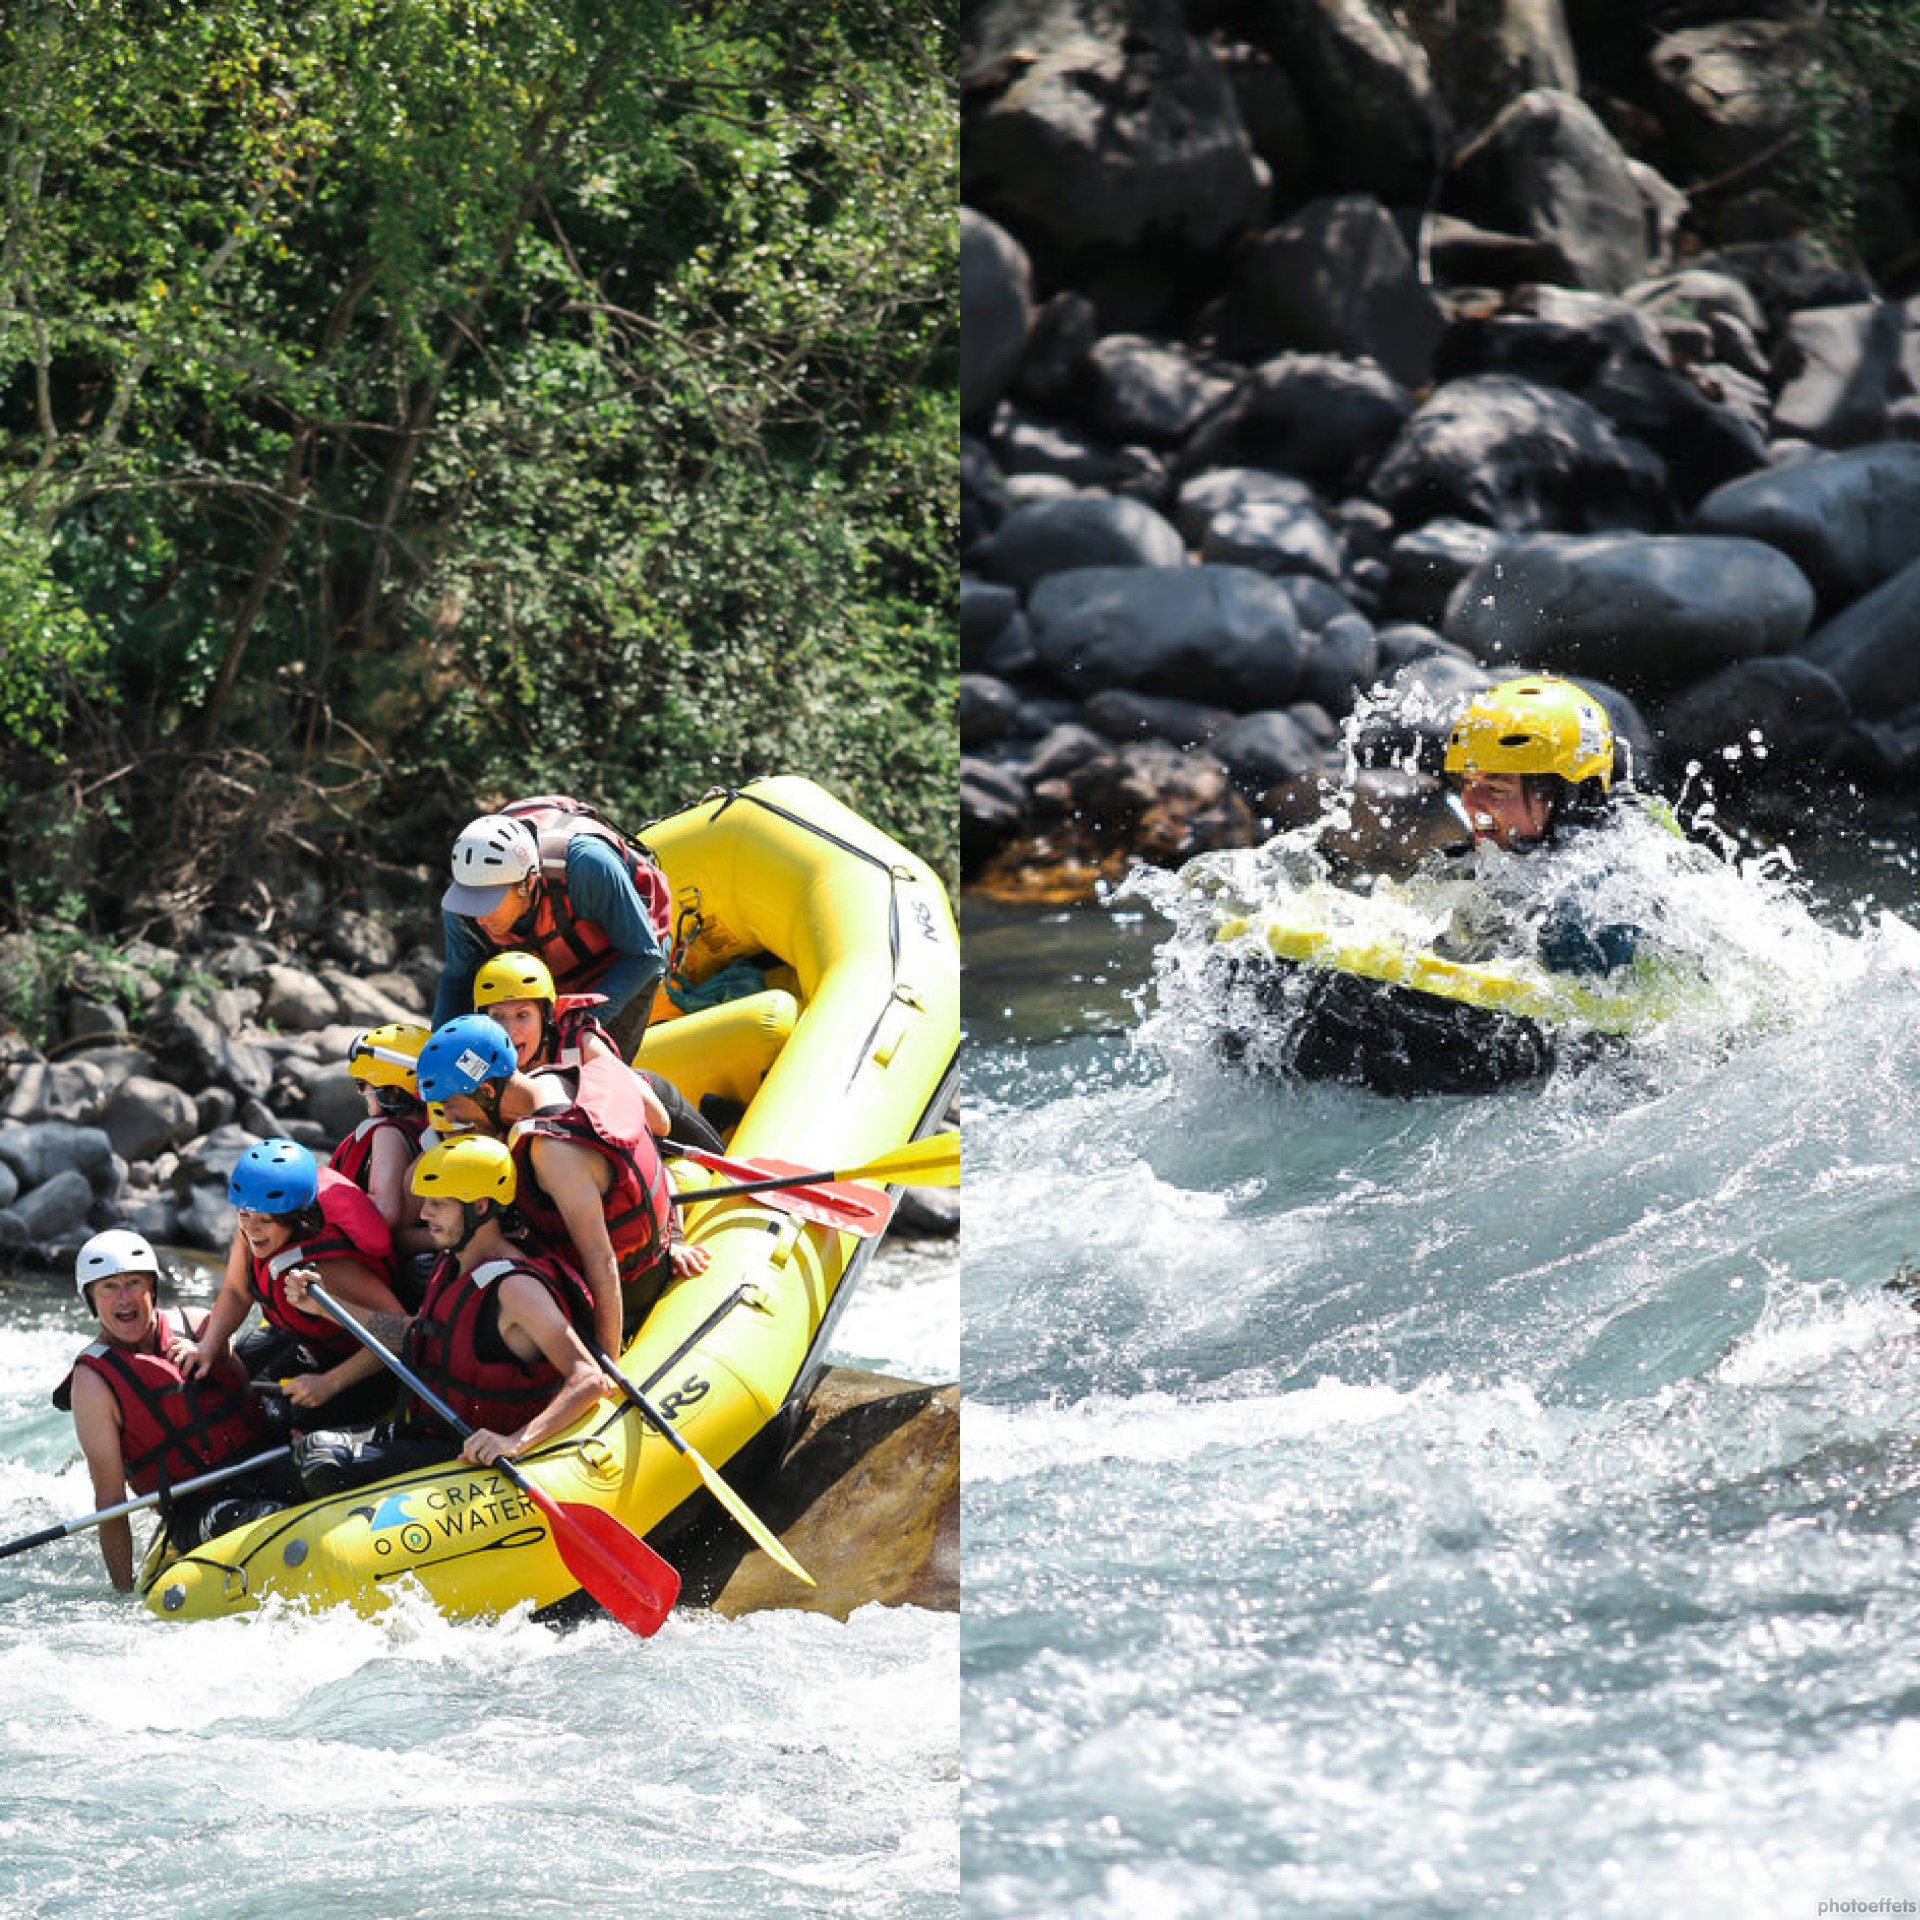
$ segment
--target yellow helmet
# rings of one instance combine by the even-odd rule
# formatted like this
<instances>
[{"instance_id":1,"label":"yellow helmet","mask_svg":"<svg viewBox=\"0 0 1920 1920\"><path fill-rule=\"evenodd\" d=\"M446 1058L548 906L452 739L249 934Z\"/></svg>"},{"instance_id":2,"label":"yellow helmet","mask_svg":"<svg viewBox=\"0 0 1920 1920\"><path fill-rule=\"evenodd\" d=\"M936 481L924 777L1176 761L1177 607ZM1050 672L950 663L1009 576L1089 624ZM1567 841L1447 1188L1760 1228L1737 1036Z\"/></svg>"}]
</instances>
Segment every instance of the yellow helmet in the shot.
<instances>
[{"instance_id":1,"label":"yellow helmet","mask_svg":"<svg viewBox=\"0 0 1920 1920\"><path fill-rule=\"evenodd\" d=\"M422 1155L414 1167L411 1185L415 1195L458 1199L466 1204L485 1199L505 1205L513 1202L518 1188L511 1151L505 1142L487 1135L463 1134L437 1144Z\"/></svg>"},{"instance_id":2,"label":"yellow helmet","mask_svg":"<svg viewBox=\"0 0 1920 1920\"><path fill-rule=\"evenodd\" d=\"M473 1009L476 1013L497 1002L520 999L553 1002L557 996L557 989L550 971L538 955L516 950L498 954L483 965L474 978Z\"/></svg>"},{"instance_id":3,"label":"yellow helmet","mask_svg":"<svg viewBox=\"0 0 1920 1920\"><path fill-rule=\"evenodd\" d=\"M1599 701L1569 680L1547 676L1525 676L1500 683L1474 696L1456 722L1446 744L1444 764L1448 773L1552 774L1575 784L1595 778L1604 790L1612 785L1615 741L1608 715Z\"/></svg>"},{"instance_id":4,"label":"yellow helmet","mask_svg":"<svg viewBox=\"0 0 1920 1920\"><path fill-rule=\"evenodd\" d=\"M416 1062L430 1030L416 1025L393 1023L367 1030L356 1037L348 1051L348 1070L352 1077L376 1086L398 1088L417 1097Z\"/></svg>"}]
</instances>

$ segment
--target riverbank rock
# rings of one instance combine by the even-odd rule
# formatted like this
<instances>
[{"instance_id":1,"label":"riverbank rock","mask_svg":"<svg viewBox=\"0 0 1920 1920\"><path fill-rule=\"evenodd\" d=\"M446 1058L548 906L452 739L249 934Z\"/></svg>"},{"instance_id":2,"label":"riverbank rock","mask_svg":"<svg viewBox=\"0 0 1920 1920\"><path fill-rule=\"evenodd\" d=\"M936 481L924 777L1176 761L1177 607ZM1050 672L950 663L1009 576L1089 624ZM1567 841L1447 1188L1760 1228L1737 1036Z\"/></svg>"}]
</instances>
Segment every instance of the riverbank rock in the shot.
<instances>
[{"instance_id":1,"label":"riverbank rock","mask_svg":"<svg viewBox=\"0 0 1920 1920\"><path fill-rule=\"evenodd\" d=\"M1223 8L1150 0L985 0L966 14L962 191L984 267L962 281L962 336L981 367L961 456L961 595L966 727L959 797L967 884L1041 900L1081 899L1131 865L1258 839L1315 811L1360 768L1436 775L1429 744L1470 694L1502 673L1537 667L1579 676L1632 719L1637 779L1670 789L1703 761L1690 791L1791 819L1817 779L1897 798L1920 790L1920 675L1912 629L1920 535L1920 257L1889 244L1864 271L1824 253L1774 156L1796 113L1781 88L1830 49L1813 11L1655 23L1643 10L1541 6ZM1400 676L1446 662L1446 701L1414 717ZM1920 185L1907 182L1885 228L1920 232Z\"/></svg>"},{"instance_id":2,"label":"riverbank rock","mask_svg":"<svg viewBox=\"0 0 1920 1920\"><path fill-rule=\"evenodd\" d=\"M932 1386L836 1366L821 1374L798 1432L775 1470L740 1489L752 1508L817 1582L808 1588L757 1547L732 1518L718 1509L676 1534L666 1550L682 1577L682 1605L710 1606L729 1617L775 1607L820 1612L844 1619L860 1606L879 1603L957 1612L960 1602L960 1410L958 1385Z\"/></svg>"}]
</instances>

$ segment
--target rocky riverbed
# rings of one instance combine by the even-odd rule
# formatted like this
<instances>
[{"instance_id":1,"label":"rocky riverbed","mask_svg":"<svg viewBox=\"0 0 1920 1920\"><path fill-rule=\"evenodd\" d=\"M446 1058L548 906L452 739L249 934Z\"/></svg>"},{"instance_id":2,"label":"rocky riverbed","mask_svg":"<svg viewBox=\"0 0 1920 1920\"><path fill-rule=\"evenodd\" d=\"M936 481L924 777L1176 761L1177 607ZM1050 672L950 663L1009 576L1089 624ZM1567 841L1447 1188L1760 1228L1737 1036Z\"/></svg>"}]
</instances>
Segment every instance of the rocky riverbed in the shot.
<instances>
[{"instance_id":1,"label":"rocky riverbed","mask_svg":"<svg viewBox=\"0 0 1920 1920\"><path fill-rule=\"evenodd\" d=\"M225 1194L233 1163L254 1141L277 1134L300 1140L322 1159L365 1115L345 1066L351 1041L368 1026L397 1021L425 1025L441 966L438 950L406 944L386 919L346 910L314 915L295 943L247 931L205 932L181 948L137 940L87 960L46 1008L44 1044L32 1045L16 1030L0 1036L0 1262L64 1268L82 1239L107 1224L129 1226L161 1245L224 1254L236 1224ZM902 1196L893 1232L944 1236L958 1232L957 1194L911 1189ZM37 966L31 942L16 936L0 942L0 964L15 981Z\"/></svg>"},{"instance_id":2,"label":"rocky riverbed","mask_svg":"<svg viewBox=\"0 0 1920 1920\"><path fill-rule=\"evenodd\" d=\"M1644 10L1495 1L1391 10L1343 0L1264 8L1175 0L981 0L963 22L961 817L968 880L1004 893L1075 899L1144 858L1165 865L1314 817L1343 777L1388 826L1429 797L1447 717L1472 690L1521 665L1574 674L1608 702L1645 784L1712 783L1722 800L1799 801L1811 781L1906 797L1920 777L1920 251L1888 288L1817 246L1772 174L1816 27L1797 10L1699 6L1667 32ZM1895 231L1920 229L1920 204L1882 210Z\"/></svg>"}]
</instances>

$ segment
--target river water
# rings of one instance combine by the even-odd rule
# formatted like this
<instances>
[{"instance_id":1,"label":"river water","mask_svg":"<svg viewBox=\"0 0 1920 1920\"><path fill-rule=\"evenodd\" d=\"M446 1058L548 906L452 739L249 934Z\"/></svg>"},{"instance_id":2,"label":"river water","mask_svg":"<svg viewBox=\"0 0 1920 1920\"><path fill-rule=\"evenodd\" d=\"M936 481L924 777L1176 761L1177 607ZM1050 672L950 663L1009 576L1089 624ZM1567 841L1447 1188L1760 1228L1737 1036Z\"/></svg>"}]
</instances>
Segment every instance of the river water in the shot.
<instances>
[{"instance_id":1,"label":"river water","mask_svg":"<svg viewBox=\"0 0 1920 1920\"><path fill-rule=\"evenodd\" d=\"M1736 871L1733 902L1781 990L1752 1029L1478 1098L1401 1099L1253 1077L1222 1063L1189 947L1156 911L969 912L963 1912L985 1916L1738 1916L1920 1911L1920 1547L1920 1320L1884 1283L1920 1243L1920 1036L1912 933L1877 916L1920 898L1905 841L1886 834Z\"/></svg>"},{"instance_id":2,"label":"river water","mask_svg":"<svg viewBox=\"0 0 1920 1920\"><path fill-rule=\"evenodd\" d=\"M517 1920L650 1911L726 1920L818 1914L949 1920L958 1907L958 1624L954 1615L868 1606L845 1623L794 1611L723 1619L680 1613L645 1643L604 1620L563 1632L522 1618L453 1624L421 1605L368 1622L346 1612L258 1614L224 1622L165 1623L108 1589L92 1534L88 1533L0 1562L0 1913L44 1920L415 1920ZM67 1419L46 1398L85 1336L78 1303L49 1279L0 1283L0 1500L8 1539L87 1510L93 1502ZM835 1360L925 1380L954 1379L959 1363L958 1259L953 1247L886 1247L871 1266L835 1334Z\"/></svg>"}]
</instances>

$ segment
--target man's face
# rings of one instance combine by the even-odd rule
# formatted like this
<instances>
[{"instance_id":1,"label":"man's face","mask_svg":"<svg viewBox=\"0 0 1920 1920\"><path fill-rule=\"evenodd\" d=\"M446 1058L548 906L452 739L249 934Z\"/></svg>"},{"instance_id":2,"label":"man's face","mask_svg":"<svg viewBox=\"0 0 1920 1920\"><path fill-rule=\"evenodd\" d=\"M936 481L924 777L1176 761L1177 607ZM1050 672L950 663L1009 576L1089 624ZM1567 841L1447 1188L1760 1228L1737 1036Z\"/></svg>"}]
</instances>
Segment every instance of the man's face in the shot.
<instances>
[{"instance_id":1,"label":"man's face","mask_svg":"<svg viewBox=\"0 0 1920 1920\"><path fill-rule=\"evenodd\" d=\"M118 1344L131 1346L141 1344L151 1331L155 1317L154 1276L142 1271L105 1276L90 1283L92 1309L105 1337Z\"/></svg>"},{"instance_id":2,"label":"man's face","mask_svg":"<svg viewBox=\"0 0 1920 1920\"><path fill-rule=\"evenodd\" d=\"M1460 783L1460 799L1476 842L1489 841L1503 849L1532 844L1544 837L1551 815L1550 801L1526 776L1514 774L1467 772Z\"/></svg>"},{"instance_id":3,"label":"man's face","mask_svg":"<svg viewBox=\"0 0 1920 1920\"><path fill-rule=\"evenodd\" d=\"M451 1248L460 1237L464 1207L459 1200L446 1196L428 1196L421 1199L421 1220L436 1248Z\"/></svg>"},{"instance_id":4,"label":"man's face","mask_svg":"<svg viewBox=\"0 0 1920 1920\"><path fill-rule=\"evenodd\" d=\"M499 941L506 939L532 902L532 881L522 881L508 886L497 906L487 914L478 917L477 924L492 940Z\"/></svg>"},{"instance_id":5,"label":"man's face","mask_svg":"<svg viewBox=\"0 0 1920 1920\"><path fill-rule=\"evenodd\" d=\"M455 1131L489 1133L493 1131L493 1123L486 1109L469 1094L449 1094L440 1104L447 1120Z\"/></svg>"}]
</instances>

